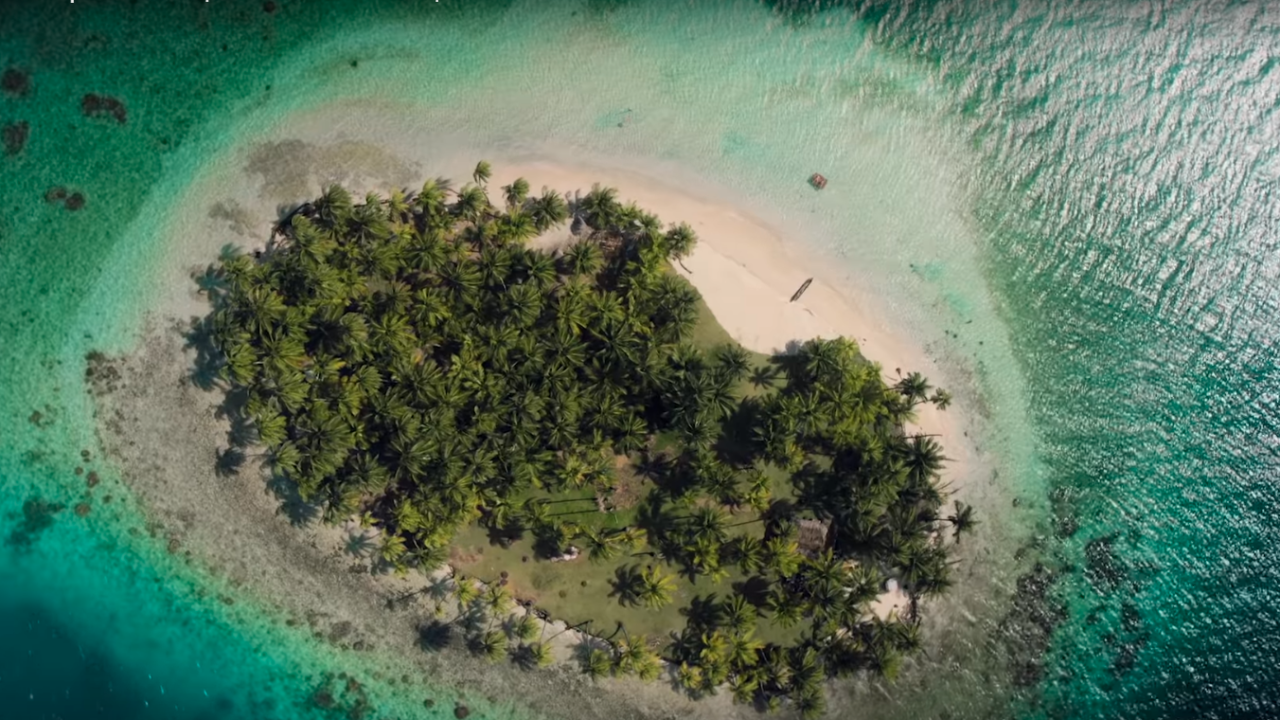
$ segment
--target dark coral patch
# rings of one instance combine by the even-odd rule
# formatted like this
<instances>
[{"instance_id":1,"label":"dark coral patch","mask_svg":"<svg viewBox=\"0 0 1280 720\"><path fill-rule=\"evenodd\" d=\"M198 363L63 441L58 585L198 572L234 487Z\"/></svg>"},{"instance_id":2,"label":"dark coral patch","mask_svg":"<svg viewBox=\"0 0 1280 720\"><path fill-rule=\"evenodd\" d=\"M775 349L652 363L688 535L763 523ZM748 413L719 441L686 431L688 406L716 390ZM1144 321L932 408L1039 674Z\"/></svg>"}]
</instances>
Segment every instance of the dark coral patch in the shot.
<instances>
[{"instance_id":1,"label":"dark coral patch","mask_svg":"<svg viewBox=\"0 0 1280 720\"><path fill-rule=\"evenodd\" d=\"M45 202L52 203L61 202L66 199L68 192L66 188L62 186L55 186L48 189L44 196Z\"/></svg>"},{"instance_id":2,"label":"dark coral patch","mask_svg":"<svg viewBox=\"0 0 1280 720\"><path fill-rule=\"evenodd\" d=\"M88 486L92 488L99 484L100 478L96 471L90 471L87 477L87 482Z\"/></svg>"},{"instance_id":3,"label":"dark coral patch","mask_svg":"<svg viewBox=\"0 0 1280 720\"><path fill-rule=\"evenodd\" d=\"M82 114L91 118L111 117L121 124L125 124L127 119L127 112L124 103L118 99L109 96L90 93L83 96L81 106Z\"/></svg>"},{"instance_id":4,"label":"dark coral patch","mask_svg":"<svg viewBox=\"0 0 1280 720\"><path fill-rule=\"evenodd\" d=\"M91 512L91 506L87 503L80 503L75 506L74 511L78 517L86 517Z\"/></svg>"},{"instance_id":5,"label":"dark coral patch","mask_svg":"<svg viewBox=\"0 0 1280 720\"><path fill-rule=\"evenodd\" d=\"M16 155L22 151L30 137L30 124L24 120L4 125L2 130L0 130L6 155L11 156Z\"/></svg>"},{"instance_id":6,"label":"dark coral patch","mask_svg":"<svg viewBox=\"0 0 1280 720\"><path fill-rule=\"evenodd\" d=\"M264 2L263 7L264 12L268 14L274 14L277 9L276 3L271 1L272 0L267 0L267 2Z\"/></svg>"},{"instance_id":7,"label":"dark coral patch","mask_svg":"<svg viewBox=\"0 0 1280 720\"><path fill-rule=\"evenodd\" d=\"M30 91L31 87L29 74L15 68L8 68L0 78L0 89L9 94L17 96L26 96Z\"/></svg>"},{"instance_id":8,"label":"dark coral patch","mask_svg":"<svg viewBox=\"0 0 1280 720\"><path fill-rule=\"evenodd\" d=\"M82 209L85 205L85 198L83 194L76 192L67 197L65 202L65 206L68 210L75 211Z\"/></svg>"},{"instance_id":9,"label":"dark coral patch","mask_svg":"<svg viewBox=\"0 0 1280 720\"><path fill-rule=\"evenodd\" d=\"M470 709L465 705L460 703L455 706L454 715L458 720L465 720L470 714Z\"/></svg>"},{"instance_id":10,"label":"dark coral patch","mask_svg":"<svg viewBox=\"0 0 1280 720\"><path fill-rule=\"evenodd\" d=\"M23 520L7 539L10 546L25 547L31 545L39 536L42 532L52 526L55 516L66 508L62 504L49 502L42 499L33 497L25 501L23 507Z\"/></svg>"}]
</instances>

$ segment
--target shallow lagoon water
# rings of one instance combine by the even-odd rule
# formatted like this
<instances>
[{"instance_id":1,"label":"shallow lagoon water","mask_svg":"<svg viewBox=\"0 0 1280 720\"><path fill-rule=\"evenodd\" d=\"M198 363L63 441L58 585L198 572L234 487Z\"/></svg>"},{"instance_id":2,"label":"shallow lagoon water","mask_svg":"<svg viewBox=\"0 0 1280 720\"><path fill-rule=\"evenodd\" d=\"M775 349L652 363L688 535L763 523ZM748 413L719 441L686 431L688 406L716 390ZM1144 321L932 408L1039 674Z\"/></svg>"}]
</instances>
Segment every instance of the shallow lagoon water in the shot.
<instances>
[{"instance_id":1,"label":"shallow lagoon water","mask_svg":"<svg viewBox=\"0 0 1280 720\"><path fill-rule=\"evenodd\" d=\"M28 122L31 134L21 152L0 158L0 396L1 578L0 706L5 717L226 717L306 717L323 673L358 667L380 716L422 716L421 692L370 679L395 658L352 658L292 628L154 538L111 465L98 460L92 405L82 386L86 352L127 350L136 337L175 201L210 164L339 102L382 108L381 117L414 117L442 145L519 151L549 147L677 172L721 189L832 261L827 272L886 311L972 382L966 396L987 419L982 430L1001 472L989 487L988 531L1009 543L991 572L1005 604L982 607L991 640L968 647L983 675L941 672L937 681L910 675L896 705L867 692L869 715L1069 717L1262 717L1277 714L1276 544L1268 539L1277 506L1275 312L1277 17L1263 4L1161 3L1124 10L1108 5L921 3L663 3L647 2L281 3L269 14L260 2L3 4L0 62L31 74L28 92L0 94L0 123ZM1029 648L1038 663L1008 668L1008 604L1019 574L1039 558L1047 566L1045 601L1013 619L1042 621L1052 640ZM126 124L81 116L80 97L89 92L119 96L129 109ZM42 200L55 184L85 193L87 205L76 213ZM77 464L102 473L86 518L73 512L87 492ZM472 706L487 717L529 714L496 687L497 707ZM802 183L816 169L833 180L819 195ZM441 716L451 709L449 688L430 688Z\"/></svg>"}]
</instances>

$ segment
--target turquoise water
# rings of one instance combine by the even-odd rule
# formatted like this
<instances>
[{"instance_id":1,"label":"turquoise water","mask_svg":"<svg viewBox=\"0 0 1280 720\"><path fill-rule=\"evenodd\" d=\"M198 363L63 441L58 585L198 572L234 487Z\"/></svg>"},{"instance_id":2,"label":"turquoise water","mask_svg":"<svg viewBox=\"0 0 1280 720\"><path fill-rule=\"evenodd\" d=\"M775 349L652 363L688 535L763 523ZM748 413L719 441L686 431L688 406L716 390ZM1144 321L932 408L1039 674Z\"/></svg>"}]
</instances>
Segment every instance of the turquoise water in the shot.
<instances>
[{"instance_id":1,"label":"turquoise water","mask_svg":"<svg viewBox=\"0 0 1280 720\"><path fill-rule=\"evenodd\" d=\"M1279 15L1264 3L880 3L635 2L279 2L271 14L259 3L0 3L0 63L31 74L28 92L0 94L0 124L28 122L31 136L18 154L0 157L0 536L0 717L322 717L308 700L330 673L352 672L379 717L451 716L453 688L401 681L396 658L347 655L283 623L273 610L167 551L96 446L92 404L82 385L85 352L127 350L134 340L175 200L208 167L262 137L287 137L291 121L336 102L388 108L443 145L509 149L550 144L597 158L659 163L726 189L840 264L832 273L871 296L964 377L1000 474L982 495L993 551L965 561L991 583L987 602L974 601L977 632L904 681L895 703L870 690L860 700L868 717L1231 718L1280 716L1280 619L1273 519L1278 505L1276 359L1277 132ZM493 706L469 698L477 717L527 717L533 712L495 686ZM121 97L128 122L80 115L84 93ZM78 213L42 199L57 184L86 196ZM833 181L820 195L802 184L818 168ZM90 492L75 466L99 471L104 481Z\"/></svg>"}]
</instances>

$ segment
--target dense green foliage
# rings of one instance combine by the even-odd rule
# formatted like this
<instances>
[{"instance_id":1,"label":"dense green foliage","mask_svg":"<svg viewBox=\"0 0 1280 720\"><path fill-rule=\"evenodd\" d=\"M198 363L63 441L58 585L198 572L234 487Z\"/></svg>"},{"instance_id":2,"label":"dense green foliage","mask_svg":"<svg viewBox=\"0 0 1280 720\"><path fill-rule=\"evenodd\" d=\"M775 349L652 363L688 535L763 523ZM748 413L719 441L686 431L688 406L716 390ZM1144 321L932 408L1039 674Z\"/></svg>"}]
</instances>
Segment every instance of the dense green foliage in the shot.
<instances>
[{"instance_id":1,"label":"dense green foliage","mask_svg":"<svg viewBox=\"0 0 1280 720\"><path fill-rule=\"evenodd\" d=\"M774 372L752 367L750 355L735 345L699 349L688 341L698 317L698 294L666 265L691 250L696 239L687 225L664 229L658 219L598 187L571 204L553 191L532 198L523 179L504 188L505 210L494 207L483 187L491 171L482 162L472 183L452 192L444 181L428 181L419 193L355 201L337 186L284 221L262 257L224 257L211 325L231 395L276 469L333 520L360 514L381 529L380 556L389 568L437 567L461 524L482 521L500 543L531 532L544 558L581 544L590 562L609 562L633 553L650 561L619 566L614 589L621 602L659 609L671 600L672 573L719 583L733 569L753 580L723 597L700 595L685 612L689 622L666 651L686 689L701 694L729 682L740 699L774 707L786 695L809 713L822 709L820 680L866 668L893 675L899 653L918 646L915 623L871 620L866 609L887 576L896 577L913 596L936 592L948 585L946 552L938 531L948 520L958 532L975 524L967 505L943 520L937 478L944 457L933 438L906 436L901 428L930 387L915 373L891 388L848 339L809 341L796 354L774 358ZM619 458L643 458L653 485L629 527L609 528L559 521L551 511L555 495L588 489L607 496ZM547 647L516 622L504 633L492 625L504 602L496 598L488 625L476 626L470 645L480 654L539 666L548 662ZM657 666L645 640L628 638L585 662L591 675L623 670L653 676ZM524 242L572 217L582 231L577 242L556 254L529 248ZM805 628L792 648L764 643L753 636L758 619ZM832 542L805 554L796 542L800 516L829 523ZM729 532L728 515L743 512L760 523L760 533ZM750 373L755 384L780 388L746 399L738 389ZM486 601L466 585L459 585L459 607L472 608ZM658 453L652 440L660 433L676 444ZM940 390L932 400L942 406L951 399ZM791 481L777 494L779 475Z\"/></svg>"}]
</instances>

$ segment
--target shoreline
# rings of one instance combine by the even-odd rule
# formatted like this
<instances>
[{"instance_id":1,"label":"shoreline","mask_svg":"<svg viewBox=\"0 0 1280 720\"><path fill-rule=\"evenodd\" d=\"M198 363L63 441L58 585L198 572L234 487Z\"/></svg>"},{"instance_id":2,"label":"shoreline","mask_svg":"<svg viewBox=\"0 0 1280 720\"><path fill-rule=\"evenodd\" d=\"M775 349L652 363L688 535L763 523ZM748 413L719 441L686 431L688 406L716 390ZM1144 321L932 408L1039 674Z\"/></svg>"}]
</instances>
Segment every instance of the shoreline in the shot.
<instances>
[{"instance_id":1,"label":"shoreline","mask_svg":"<svg viewBox=\"0 0 1280 720\"><path fill-rule=\"evenodd\" d=\"M752 707L732 705L726 693L693 701L665 684L613 679L596 685L574 670L521 671L512 664L491 665L451 650L448 663L417 648L416 628L430 619L426 606L410 609L411 622L387 625L385 602L400 593L422 591L416 580L352 573L352 556L344 552L342 530L313 523L299 530L280 517L280 503L257 472L244 469L229 481L214 477L216 453L225 446L225 424L215 414L220 395L199 390L187 380L194 353L181 345L175 326L209 311L191 276L215 260L219 249L230 242L250 251L264 243L283 199L251 179L252 167L231 170L222 164L190 186L175 208L168 236L175 240L156 269L157 297L137 348L123 359L123 372L136 380L122 397L98 397L108 419L102 437L144 505L210 568L250 587L254 594L295 617L337 616L383 646L417 654L435 681L454 687L542 687L556 677L556 694L520 693L536 709L557 710L565 692L582 701L582 711L640 718L694 713L706 717L756 717ZM543 185L563 192L588 191L593 183L615 187L622 202L634 202L667 222L689 222L700 238L680 274L692 281L725 329L748 349L772 353L794 340L843 335L856 339L866 355L889 372L919 370L935 381L941 374L922 348L891 332L816 276L802 300L791 304L788 297L806 276L775 231L731 205L704 199L629 170L540 162L510 162L497 158L488 190L497 200L501 186L522 175L535 191ZM925 403L914 430L942 434L950 462L943 476L954 494L974 467L975 449L959 414L939 412ZM380 179L349 169L313 173L323 179L341 179L355 194L405 185L408 168L399 166ZM324 581L342 577L342 603L331 608ZM906 602L901 594L884 593L875 605L878 615ZM620 700L635 712L631 716L616 705ZM931 602L929 616L946 606ZM470 174L454 173L458 185Z\"/></svg>"}]
</instances>

